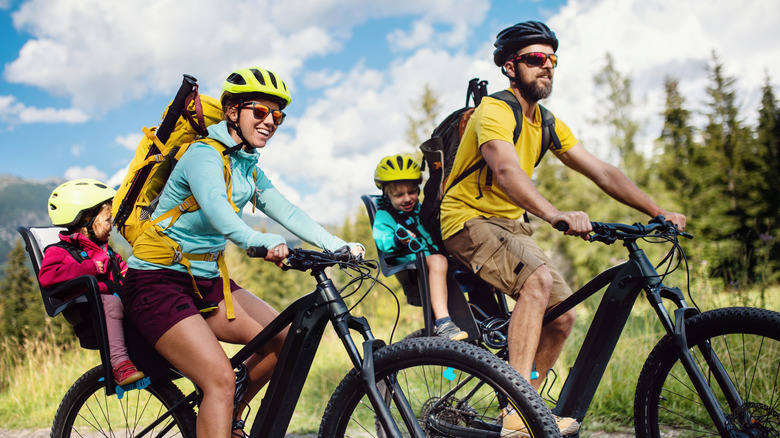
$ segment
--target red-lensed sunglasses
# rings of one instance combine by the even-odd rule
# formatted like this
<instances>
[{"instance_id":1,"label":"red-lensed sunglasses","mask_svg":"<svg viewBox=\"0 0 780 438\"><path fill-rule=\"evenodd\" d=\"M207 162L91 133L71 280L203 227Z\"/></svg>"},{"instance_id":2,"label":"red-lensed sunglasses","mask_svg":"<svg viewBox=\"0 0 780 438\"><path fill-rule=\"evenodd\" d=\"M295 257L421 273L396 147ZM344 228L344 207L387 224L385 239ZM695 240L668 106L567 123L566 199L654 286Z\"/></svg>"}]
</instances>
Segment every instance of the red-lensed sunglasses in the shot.
<instances>
[{"instance_id":1,"label":"red-lensed sunglasses","mask_svg":"<svg viewBox=\"0 0 780 438\"><path fill-rule=\"evenodd\" d=\"M241 105L241 109L251 106L254 118L258 120L265 120L270 113L272 115L273 121L276 126L281 125L286 115L283 111L276 109L272 109L267 106L262 104L258 102L246 102Z\"/></svg>"},{"instance_id":2,"label":"red-lensed sunglasses","mask_svg":"<svg viewBox=\"0 0 780 438\"><path fill-rule=\"evenodd\" d=\"M552 64L553 68L557 67L558 55L553 53L535 52L530 52L524 54L518 55L513 58L512 61L521 61L532 67L543 67L549 57Z\"/></svg>"}]
</instances>

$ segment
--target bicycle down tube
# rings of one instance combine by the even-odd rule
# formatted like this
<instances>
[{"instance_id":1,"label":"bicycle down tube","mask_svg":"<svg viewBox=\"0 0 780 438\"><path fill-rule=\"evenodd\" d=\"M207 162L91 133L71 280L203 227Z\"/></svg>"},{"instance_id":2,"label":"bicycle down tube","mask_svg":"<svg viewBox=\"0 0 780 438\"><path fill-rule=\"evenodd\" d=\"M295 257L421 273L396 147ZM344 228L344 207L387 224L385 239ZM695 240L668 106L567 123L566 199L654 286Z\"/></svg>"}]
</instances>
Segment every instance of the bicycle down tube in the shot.
<instances>
[{"instance_id":1,"label":"bicycle down tube","mask_svg":"<svg viewBox=\"0 0 780 438\"><path fill-rule=\"evenodd\" d=\"M290 324L290 329L251 430L250 437L283 437L287 430L327 324L331 322L346 348L355 367L370 366L371 362L363 360L349 332L350 328L359 330L364 338L364 355L373 354L373 344L383 342L375 340L365 319L361 317L352 317L331 280L327 278L322 270L312 274L317 280L318 285L315 291L300 298L288 307L231 359L231 365L237 367ZM372 401L385 430L389 427L395 430L395 436L401 436L388 410L374 384L373 390L366 391L378 398ZM374 376L373 369L364 369L367 375Z\"/></svg>"}]
</instances>

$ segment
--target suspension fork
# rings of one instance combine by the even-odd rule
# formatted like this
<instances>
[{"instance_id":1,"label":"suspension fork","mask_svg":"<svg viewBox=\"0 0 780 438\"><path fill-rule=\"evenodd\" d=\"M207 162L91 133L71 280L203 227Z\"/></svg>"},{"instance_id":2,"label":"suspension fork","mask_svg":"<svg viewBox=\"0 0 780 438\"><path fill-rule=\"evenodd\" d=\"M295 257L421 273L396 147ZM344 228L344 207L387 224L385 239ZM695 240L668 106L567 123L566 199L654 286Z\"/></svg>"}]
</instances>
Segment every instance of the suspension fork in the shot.
<instances>
[{"instance_id":1,"label":"suspension fork","mask_svg":"<svg viewBox=\"0 0 780 438\"><path fill-rule=\"evenodd\" d=\"M701 370L692 356L688 346L685 324L685 315L689 308L679 308L674 311L675 319L672 336L673 344L679 359L721 436L734 436L734 429L730 421L726 417ZM709 341L705 341L697 345L714 378L723 390L727 400L731 408L741 405L743 402L720 360L712 349Z\"/></svg>"},{"instance_id":2,"label":"suspension fork","mask_svg":"<svg viewBox=\"0 0 780 438\"><path fill-rule=\"evenodd\" d=\"M346 310L342 303L331 303L331 310L343 310L343 312L333 319L333 326L345 347L356 369L360 370L359 377L362 386L374 409L378 420L388 437L401 437L401 433L389 409L388 400L385 396L390 395L408 429L414 432L415 436L421 438L426 435L419 424L408 400L395 380L395 376L389 376L377 383L376 378L376 372L374 366L374 352L385 346L385 342L374 338L367 320L362 317L353 317ZM363 348L363 357L361 358L356 345L352 338L350 330L358 331L364 337Z\"/></svg>"}]
</instances>

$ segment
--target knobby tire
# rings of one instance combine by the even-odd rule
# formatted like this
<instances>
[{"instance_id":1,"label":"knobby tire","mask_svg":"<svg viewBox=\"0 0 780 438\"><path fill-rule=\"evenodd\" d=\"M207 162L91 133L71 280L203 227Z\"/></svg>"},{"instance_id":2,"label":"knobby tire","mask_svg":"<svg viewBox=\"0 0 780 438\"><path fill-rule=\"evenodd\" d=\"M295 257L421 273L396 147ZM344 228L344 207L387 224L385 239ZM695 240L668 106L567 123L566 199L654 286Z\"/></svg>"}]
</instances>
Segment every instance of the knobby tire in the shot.
<instances>
[{"instance_id":1,"label":"knobby tire","mask_svg":"<svg viewBox=\"0 0 780 438\"><path fill-rule=\"evenodd\" d=\"M731 422L735 432L756 437L780 437L780 313L764 309L731 307L712 310L687 319L685 328L688 348L714 394L722 411ZM718 432L685 370L678 359L671 337L667 335L652 350L640 374L635 399L635 430L639 438L657 438L663 435L679 437L692 436L718 436ZM705 360L700 347L708 344L725 368L743 403L737 404L728 400Z\"/></svg>"},{"instance_id":2,"label":"knobby tire","mask_svg":"<svg viewBox=\"0 0 780 438\"><path fill-rule=\"evenodd\" d=\"M547 406L536 391L512 367L489 352L466 342L451 341L435 337L408 338L380 349L374 356L375 376L378 382L389 377L395 378L425 434L430 437L447 436L498 437L502 426L502 410L509 401L525 421L531 437L560 437L560 432ZM385 435L376 420L372 406L362 387L357 372L353 369L342 381L333 394L326 408L320 428L320 437L366 436L377 437ZM412 436L400 418L399 410L389 395L385 394L392 414L404 437ZM462 388L454 390L459 384L464 384Z\"/></svg>"},{"instance_id":3,"label":"knobby tire","mask_svg":"<svg viewBox=\"0 0 780 438\"><path fill-rule=\"evenodd\" d=\"M134 390L126 392L121 400L116 395L106 396L102 379L104 375L103 366L99 365L86 372L71 386L62 400L55 416L51 434L52 438L108 436L137 437L139 432L177 402L184 398L180 389L170 380L154 382L142 390ZM195 438L196 415L191 407L183 406L153 431L149 436L157 436L164 428L172 426L164 437L176 437Z\"/></svg>"}]
</instances>

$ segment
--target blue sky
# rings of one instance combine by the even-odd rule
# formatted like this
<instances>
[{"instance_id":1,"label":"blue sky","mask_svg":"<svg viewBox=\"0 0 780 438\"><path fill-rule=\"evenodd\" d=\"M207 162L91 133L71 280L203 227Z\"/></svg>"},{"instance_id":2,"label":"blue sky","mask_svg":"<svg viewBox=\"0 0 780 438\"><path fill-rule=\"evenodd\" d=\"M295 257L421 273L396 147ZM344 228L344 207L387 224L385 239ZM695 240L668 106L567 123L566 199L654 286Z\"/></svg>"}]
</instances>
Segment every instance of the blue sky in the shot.
<instances>
[{"instance_id":1,"label":"blue sky","mask_svg":"<svg viewBox=\"0 0 780 438\"><path fill-rule=\"evenodd\" d=\"M288 119L261 154L260 165L280 190L322 222L337 223L359 208L359 194L376 192L372 179L373 169L381 156L417 150L407 140L408 119L426 84L439 96L441 117L463 105L466 82L473 77L487 78L492 92L507 84L491 61L492 43L498 30L527 19L545 20L561 39L553 96L544 104L571 127L586 148L609 160L608 134L592 120L599 117L602 94L592 82L610 52L620 72L633 78L634 117L645 121L640 141L649 151L660 127L664 76L676 77L692 111L705 106L706 68L714 50L737 81L743 118L753 120L767 73L775 85L780 75L779 37L780 1L763 0L749 2L677 0L506 0L369 1L355 0L215 1L131 0L111 3L103 0L0 0L0 59L0 144L4 153L0 173L33 179L95 177L118 185L144 127L158 124L161 111L176 91L184 72L196 76L204 94L217 95L223 78L233 69L257 64L283 76L293 91L293 104L287 109Z\"/></svg>"}]
</instances>

